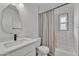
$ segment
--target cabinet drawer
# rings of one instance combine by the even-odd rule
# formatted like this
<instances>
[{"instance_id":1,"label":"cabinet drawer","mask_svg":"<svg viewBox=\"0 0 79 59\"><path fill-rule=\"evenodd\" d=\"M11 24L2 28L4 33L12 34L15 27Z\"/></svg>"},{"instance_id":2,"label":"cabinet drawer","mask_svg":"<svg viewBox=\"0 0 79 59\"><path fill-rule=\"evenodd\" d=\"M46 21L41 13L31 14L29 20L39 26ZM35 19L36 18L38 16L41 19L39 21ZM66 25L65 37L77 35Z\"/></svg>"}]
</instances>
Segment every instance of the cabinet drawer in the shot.
<instances>
[{"instance_id":1,"label":"cabinet drawer","mask_svg":"<svg viewBox=\"0 0 79 59\"><path fill-rule=\"evenodd\" d=\"M36 49L34 49L27 54L24 56L36 56Z\"/></svg>"}]
</instances>

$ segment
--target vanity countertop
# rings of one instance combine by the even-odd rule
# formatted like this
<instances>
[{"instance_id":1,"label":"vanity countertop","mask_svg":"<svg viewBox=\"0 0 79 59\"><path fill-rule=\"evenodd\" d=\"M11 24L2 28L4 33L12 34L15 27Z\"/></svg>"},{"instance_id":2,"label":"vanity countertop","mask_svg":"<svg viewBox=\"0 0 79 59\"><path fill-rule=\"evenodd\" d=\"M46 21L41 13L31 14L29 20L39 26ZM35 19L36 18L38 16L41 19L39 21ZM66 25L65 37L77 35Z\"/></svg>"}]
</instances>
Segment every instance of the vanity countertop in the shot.
<instances>
[{"instance_id":1,"label":"vanity countertop","mask_svg":"<svg viewBox=\"0 0 79 59\"><path fill-rule=\"evenodd\" d=\"M10 47L5 47L4 44L8 42L12 42L13 41L8 41L0 43L0 55L5 55L10 52L15 50L24 46L26 46L34 42L36 42L41 39L37 38L39 39L37 39L24 38L20 39L23 40L21 39L27 40L28 39L29 41L30 42L25 41L22 43L18 45Z\"/></svg>"}]
</instances>

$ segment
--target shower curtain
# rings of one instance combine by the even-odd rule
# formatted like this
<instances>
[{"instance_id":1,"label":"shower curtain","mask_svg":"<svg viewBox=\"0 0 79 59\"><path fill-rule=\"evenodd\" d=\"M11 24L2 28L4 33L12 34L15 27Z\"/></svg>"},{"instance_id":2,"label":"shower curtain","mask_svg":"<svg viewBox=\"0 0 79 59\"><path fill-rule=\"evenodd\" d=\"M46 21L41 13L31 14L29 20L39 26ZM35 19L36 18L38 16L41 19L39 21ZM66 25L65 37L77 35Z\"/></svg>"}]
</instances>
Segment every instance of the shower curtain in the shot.
<instances>
[{"instance_id":1,"label":"shower curtain","mask_svg":"<svg viewBox=\"0 0 79 59\"><path fill-rule=\"evenodd\" d=\"M39 24L39 37L41 37L41 45L46 46L49 48L50 52L49 54L53 54L54 52L54 44L53 37L54 39L53 34L53 11L46 11L48 12L40 13L39 16L39 22L38 20Z\"/></svg>"}]
</instances>

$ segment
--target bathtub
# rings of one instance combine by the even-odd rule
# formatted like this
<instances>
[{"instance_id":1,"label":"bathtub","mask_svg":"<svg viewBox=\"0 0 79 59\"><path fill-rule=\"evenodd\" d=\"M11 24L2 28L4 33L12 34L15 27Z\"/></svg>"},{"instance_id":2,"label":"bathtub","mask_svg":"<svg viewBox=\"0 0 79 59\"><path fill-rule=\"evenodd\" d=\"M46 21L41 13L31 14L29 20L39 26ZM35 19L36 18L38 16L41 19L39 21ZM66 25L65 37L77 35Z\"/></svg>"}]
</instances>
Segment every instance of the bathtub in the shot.
<instances>
[{"instance_id":1,"label":"bathtub","mask_svg":"<svg viewBox=\"0 0 79 59\"><path fill-rule=\"evenodd\" d=\"M76 53L74 52L70 52L63 49L55 48L55 56L76 56Z\"/></svg>"}]
</instances>

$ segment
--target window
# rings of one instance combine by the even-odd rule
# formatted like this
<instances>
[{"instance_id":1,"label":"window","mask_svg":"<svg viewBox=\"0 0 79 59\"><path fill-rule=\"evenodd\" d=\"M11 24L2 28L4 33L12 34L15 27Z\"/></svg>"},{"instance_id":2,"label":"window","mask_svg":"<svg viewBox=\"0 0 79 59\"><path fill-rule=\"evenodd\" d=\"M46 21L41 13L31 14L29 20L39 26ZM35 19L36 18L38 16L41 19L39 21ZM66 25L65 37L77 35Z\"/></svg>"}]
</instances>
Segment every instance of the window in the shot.
<instances>
[{"instance_id":1,"label":"window","mask_svg":"<svg viewBox=\"0 0 79 59\"><path fill-rule=\"evenodd\" d=\"M67 13L59 15L59 21L60 19L59 24L60 25L59 28L61 30L68 30L68 14Z\"/></svg>"}]
</instances>

